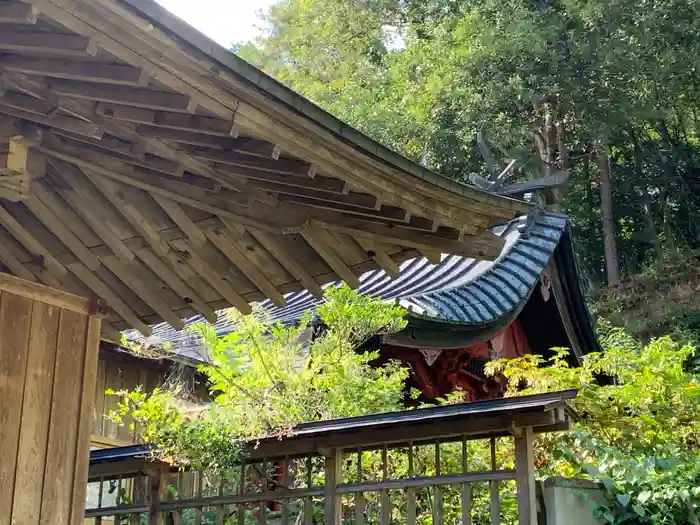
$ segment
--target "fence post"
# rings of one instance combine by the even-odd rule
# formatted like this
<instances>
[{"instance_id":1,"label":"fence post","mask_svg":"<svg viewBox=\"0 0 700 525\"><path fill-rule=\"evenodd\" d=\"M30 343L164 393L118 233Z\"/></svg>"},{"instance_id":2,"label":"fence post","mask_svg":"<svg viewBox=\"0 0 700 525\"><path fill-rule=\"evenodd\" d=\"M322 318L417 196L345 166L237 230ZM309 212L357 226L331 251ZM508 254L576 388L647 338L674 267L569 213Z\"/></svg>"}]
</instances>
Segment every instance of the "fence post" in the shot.
<instances>
[{"instance_id":1,"label":"fence post","mask_svg":"<svg viewBox=\"0 0 700 525\"><path fill-rule=\"evenodd\" d=\"M341 495L337 493L337 486L342 480L342 460L343 454L342 449L334 448L328 450L325 455L325 474L324 497L324 525L342 525L342 499Z\"/></svg>"},{"instance_id":2,"label":"fence post","mask_svg":"<svg viewBox=\"0 0 700 525\"><path fill-rule=\"evenodd\" d=\"M164 474L164 469L157 469L159 470L154 470L149 473L150 481L150 504L148 525L165 525L164 513L160 509L160 502L167 493L167 478Z\"/></svg>"},{"instance_id":3,"label":"fence post","mask_svg":"<svg viewBox=\"0 0 700 525\"><path fill-rule=\"evenodd\" d=\"M521 428L518 435L515 436L515 458L518 512L518 520L519 525L537 525L536 490L534 471L533 442L533 432L531 427Z\"/></svg>"}]
</instances>

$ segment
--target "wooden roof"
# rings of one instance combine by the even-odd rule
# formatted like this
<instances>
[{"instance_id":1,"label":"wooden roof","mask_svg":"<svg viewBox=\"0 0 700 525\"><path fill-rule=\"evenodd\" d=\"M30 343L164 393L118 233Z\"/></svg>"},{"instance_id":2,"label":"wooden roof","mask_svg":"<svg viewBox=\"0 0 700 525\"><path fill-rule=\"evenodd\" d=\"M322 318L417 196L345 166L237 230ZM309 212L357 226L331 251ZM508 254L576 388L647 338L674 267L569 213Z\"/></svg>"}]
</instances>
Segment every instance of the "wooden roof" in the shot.
<instances>
[{"instance_id":1,"label":"wooden roof","mask_svg":"<svg viewBox=\"0 0 700 525\"><path fill-rule=\"evenodd\" d=\"M322 284L339 278L357 287L359 273L378 266L395 275L399 262L420 252L433 260L440 251L484 259L497 258L504 241L487 229L527 211L527 204L452 182L378 145L220 47L149 0L43 0L0 3L0 258L4 271L80 295L100 297L110 306L103 335L114 340L117 330L135 328L149 336L151 324L163 320L180 329L183 318L198 313L215 321L215 310L232 305L246 312L250 302L267 298L284 306L286 293L305 288L319 296Z\"/></svg>"}]
</instances>

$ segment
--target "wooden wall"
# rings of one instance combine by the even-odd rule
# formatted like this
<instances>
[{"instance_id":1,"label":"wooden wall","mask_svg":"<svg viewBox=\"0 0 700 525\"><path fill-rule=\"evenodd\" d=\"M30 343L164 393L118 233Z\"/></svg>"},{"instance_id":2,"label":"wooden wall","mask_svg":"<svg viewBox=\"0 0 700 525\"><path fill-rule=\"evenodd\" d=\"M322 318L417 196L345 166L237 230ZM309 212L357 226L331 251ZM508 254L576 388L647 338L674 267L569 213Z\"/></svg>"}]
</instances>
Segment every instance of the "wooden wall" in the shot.
<instances>
[{"instance_id":1,"label":"wooden wall","mask_svg":"<svg viewBox=\"0 0 700 525\"><path fill-rule=\"evenodd\" d=\"M134 390L140 386L144 391L149 392L163 384L173 373L173 365L163 360L156 360L136 357L131 355L107 349L105 344L100 352L97 370L97 377L94 397L92 419L92 444L98 446L121 446L134 443L136 439L135 433L129 429L130 420L126 420L122 427L104 417L112 410L116 410L119 400L118 396L105 394L106 389L110 389L116 392L123 390Z\"/></svg>"},{"instance_id":2,"label":"wooden wall","mask_svg":"<svg viewBox=\"0 0 700 525\"><path fill-rule=\"evenodd\" d=\"M75 525L82 523L88 464L92 406L94 397L101 319L94 314L89 300L0 273L0 454L0 525L68 524Z\"/></svg>"}]
</instances>

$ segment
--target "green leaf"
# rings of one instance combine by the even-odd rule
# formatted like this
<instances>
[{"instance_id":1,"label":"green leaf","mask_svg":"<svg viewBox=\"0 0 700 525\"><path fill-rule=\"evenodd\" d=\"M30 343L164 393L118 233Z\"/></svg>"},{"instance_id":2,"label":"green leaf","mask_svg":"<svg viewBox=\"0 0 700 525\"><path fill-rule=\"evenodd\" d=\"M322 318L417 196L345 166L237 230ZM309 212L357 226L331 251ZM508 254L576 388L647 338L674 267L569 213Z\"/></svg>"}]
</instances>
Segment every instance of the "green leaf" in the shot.
<instances>
[{"instance_id":1,"label":"green leaf","mask_svg":"<svg viewBox=\"0 0 700 525\"><path fill-rule=\"evenodd\" d=\"M647 502L651 497L653 492L649 491L642 491L637 497L637 501L641 504L643 504Z\"/></svg>"},{"instance_id":2,"label":"green leaf","mask_svg":"<svg viewBox=\"0 0 700 525\"><path fill-rule=\"evenodd\" d=\"M617 500L623 507L628 505L631 499L629 495L625 494L618 494L616 497Z\"/></svg>"}]
</instances>

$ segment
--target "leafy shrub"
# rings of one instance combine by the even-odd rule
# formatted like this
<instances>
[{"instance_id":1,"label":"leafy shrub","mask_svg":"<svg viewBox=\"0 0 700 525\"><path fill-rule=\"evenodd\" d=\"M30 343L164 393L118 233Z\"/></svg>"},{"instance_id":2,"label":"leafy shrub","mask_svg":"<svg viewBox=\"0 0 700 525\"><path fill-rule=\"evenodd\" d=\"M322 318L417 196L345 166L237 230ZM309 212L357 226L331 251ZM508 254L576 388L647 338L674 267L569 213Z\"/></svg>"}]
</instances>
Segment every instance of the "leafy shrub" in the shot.
<instances>
[{"instance_id":1,"label":"leafy shrub","mask_svg":"<svg viewBox=\"0 0 700 525\"><path fill-rule=\"evenodd\" d=\"M311 340L305 336L311 325L311 316L304 317L297 326L270 323L259 310L245 317L233 309L230 313L239 329L218 339L212 325L194 327L209 348L212 364L199 367L207 377L213 401L208 405L187 411L184 393L176 390L157 390L150 394L140 391L116 393L122 397L118 410L110 414L113 420L120 422L128 415L132 416L142 440L154 446L154 454L160 459L210 472L231 468L239 462L241 441L287 432L296 423L403 409L404 387L407 371L396 363L380 368L371 367L368 363L377 357L377 352L356 353L355 349L376 333L397 331L405 326L404 309L359 294L344 286L327 288L324 304L316 311L326 327Z\"/></svg>"},{"instance_id":2,"label":"leafy shrub","mask_svg":"<svg viewBox=\"0 0 700 525\"><path fill-rule=\"evenodd\" d=\"M581 418L571 433L540 436L536 451L540 475L587 476L601 484L609 496L609 504L595 508L595 513L607 523L665 524L697 524L700 516L700 381L683 365L694 350L690 345L682 347L667 337L653 340L643 347L619 329L609 329L603 338L604 353L586 355L578 368L571 368L565 360L566 351L561 351L549 361L533 355L509 361L500 360L489 364L489 373L503 373L509 382L509 395L531 394L570 388L579 388L579 394L573 403Z\"/></svg>"}]
</instances>

